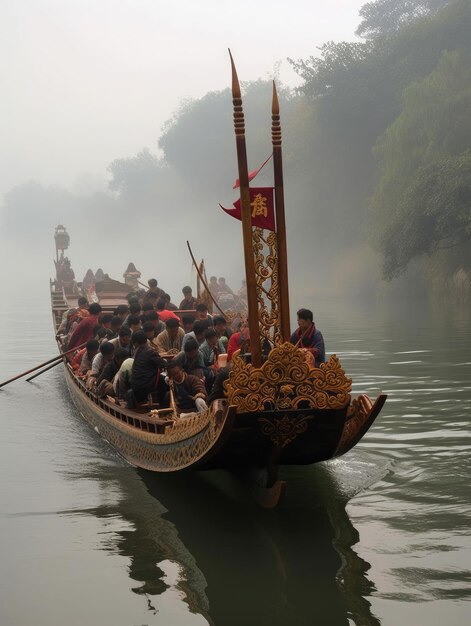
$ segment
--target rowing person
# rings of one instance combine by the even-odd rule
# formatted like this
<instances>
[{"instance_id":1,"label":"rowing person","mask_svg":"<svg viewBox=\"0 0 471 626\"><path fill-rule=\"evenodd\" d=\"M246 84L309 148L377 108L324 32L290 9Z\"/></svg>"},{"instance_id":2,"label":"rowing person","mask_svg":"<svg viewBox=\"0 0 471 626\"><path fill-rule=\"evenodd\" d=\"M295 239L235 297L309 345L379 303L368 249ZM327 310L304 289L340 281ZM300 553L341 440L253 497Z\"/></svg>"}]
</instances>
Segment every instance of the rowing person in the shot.
<instances>
[{"instance_id":1,"label":"rowing person","mask_svg":"<svg viewBox=\"0 0 471 626\"><path fill-rule=\"evenodd\" d=\"M187 374L177 361L172 361L167 366L167 373L178 409L182 413L202 412L208 409L206 402L207 396L204 383L199 377L191 374Z\"/></svg>"}]
</instances>

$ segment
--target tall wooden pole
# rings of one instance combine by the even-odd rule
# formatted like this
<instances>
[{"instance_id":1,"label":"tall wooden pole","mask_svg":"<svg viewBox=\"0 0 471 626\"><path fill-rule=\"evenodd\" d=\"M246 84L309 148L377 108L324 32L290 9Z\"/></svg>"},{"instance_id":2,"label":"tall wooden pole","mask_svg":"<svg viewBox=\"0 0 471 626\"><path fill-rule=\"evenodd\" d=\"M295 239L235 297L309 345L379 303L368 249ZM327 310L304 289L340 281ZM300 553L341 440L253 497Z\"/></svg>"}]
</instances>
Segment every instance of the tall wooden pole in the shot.
<instances>
[{"instance_id":1,"label":"tall wooden pole","mask_svg":"<svg viewBox=\"0 0 471 626\"><path fill-rule=\"evenodd\" d=\"M206 291L213 303L220 313L224 319L226 319L226 315L217 302L212 294L206 281L203 276L202 272L198 266L190 245L187 239L187 245L192 261L197 273L198 279L204 286ZM198 295L199 298L199 292Z\"/></svg>"},{"instance_id":2,"label":"tall wooden pole","mask_svg":"<svg viewBox=\"0 0 471 626\"><path fill-rule=\"evenodd\" d=\"M290 326L289 296L288 281L287 250L284 199L283 172L282 161L282 138L278 98L275 83L273 80L272 113L272 139L274 172L275 194L276 218L277 229L279 296L280 326L281 334L284 341L288 341L291 333Z\"/></svg>"},{"instance_id":3,"label":"tall wooden pole","mask_svg":"<svg viewBox=\"0 0 471 626\"><path fill-rule=\"evenodd\" d=\"M236 138L236 142L240 188L241 211L246 279L248 307L248 318L250 337L250 346L252 358L252 364L256 367L261 367L261 344L259 328L257 292L252 237L252 226L250 197L245 132L245 125L240 86L232 55L229 50L232 70L232 88L234 127Z\"/></svg>"}]
</instances>

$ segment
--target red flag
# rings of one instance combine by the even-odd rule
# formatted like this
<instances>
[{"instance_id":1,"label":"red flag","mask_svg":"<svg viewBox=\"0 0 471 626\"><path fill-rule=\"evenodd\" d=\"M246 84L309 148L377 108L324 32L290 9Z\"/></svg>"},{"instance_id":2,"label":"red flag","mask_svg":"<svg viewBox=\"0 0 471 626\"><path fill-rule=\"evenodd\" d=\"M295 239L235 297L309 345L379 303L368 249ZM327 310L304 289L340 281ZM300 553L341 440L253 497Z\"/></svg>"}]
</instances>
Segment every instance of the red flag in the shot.
<instances>
[{"instance_id":1,"label":"red flag","mask_svg":"<svg viewBox=\"0 0 471 626\"><path fill-rule=\"evenodd\" d=\"M251 213L252 217L252 226L268 230L275 231L274 205L273 192L273 187L266 188L250 188ZM234 208L227 209L220 204L219 206L229 215L241 221L241 207L240 198L233 203Z\"/></svg>"},{"instance_id":2,"label":"red flag","mask_svg":"<svg viewBox=\"0 0 471 626\"><path fill-rule=\"evenodd\" d=\"M258 174L270 159L272 157L272 153L258 169L249 172L248 177L249 182L253 180ZM240 179L237 179L234 184L233 189L239 188L240 184Z\"/></svg>"}]
</instances>

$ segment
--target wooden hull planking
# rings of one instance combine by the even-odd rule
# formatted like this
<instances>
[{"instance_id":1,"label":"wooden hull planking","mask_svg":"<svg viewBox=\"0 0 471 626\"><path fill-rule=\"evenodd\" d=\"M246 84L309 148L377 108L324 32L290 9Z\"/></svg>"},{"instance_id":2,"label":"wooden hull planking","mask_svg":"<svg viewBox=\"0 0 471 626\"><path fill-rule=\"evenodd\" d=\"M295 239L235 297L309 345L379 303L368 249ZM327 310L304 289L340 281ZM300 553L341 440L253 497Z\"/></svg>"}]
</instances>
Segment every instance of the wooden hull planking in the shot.
<instances>
[{"instance_id":1,"label":"wooden hull planking","mask_svg":"<svg viewBox=\"0 0 471 626\"><path fill-rule=\"evenodd\" d=\"M84 385L66 368L66 379L73 401L86 421L130 463L141 468L158 472L168 472L179 471L191 468L195 469L204 465L205 459L213 455L224 442L232 429L235 411L223 401L215 401L208 412L194 415L188 418L182 418L171 427L163 427L147 416L123 410L112 403L96 399L90 391L85 392Z\"/></svg>"}]
</instances>

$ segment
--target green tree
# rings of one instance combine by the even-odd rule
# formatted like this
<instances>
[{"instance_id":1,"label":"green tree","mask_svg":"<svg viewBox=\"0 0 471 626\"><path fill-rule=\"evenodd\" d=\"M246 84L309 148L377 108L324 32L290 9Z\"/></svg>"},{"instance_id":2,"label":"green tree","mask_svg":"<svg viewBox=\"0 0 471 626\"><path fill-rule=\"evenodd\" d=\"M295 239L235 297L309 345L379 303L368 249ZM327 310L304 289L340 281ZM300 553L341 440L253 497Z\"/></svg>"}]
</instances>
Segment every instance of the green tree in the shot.
<instances>
[{"instance_id":1,"label":"green tree","mask_svg":"<svg viewBox=\"0 0 471 626\"><path fill-rule=\"evenodd\" d=\"M390 279L404 272L411 260L424 254L433 254L439 247L460 246L470 242L471 234L471 116L471 70L465 56L456 51L443 53L437 69L426 78L411 85L404 92L402 112L378 142L375 152L380 161L380 177L373 196L372 209L373 233L384 259L383 271L386 278Z\"/></svg>"},{"instance_id":2,"label":"green tree","mask_svg":"<svg viewBox=\"0 0 471 626\"><path fill-rule=\"evenodd\" d=\"M154 185L157 178L161 173L162 167L162 162L146 148L145 148L134 157L123 158L114 160L108 167L108 171L111 175L111 179L109 183L109 187L112 191L117 192L124 197L141 197Z\"/></svg>"},{"instance_id":3,"label":"green tree","mask_svg":"<svg viewBox=\"0 0 471 626\"><path fill-rule=\"evenodd\" d=\"M337 42L329 41L318 48L320 55L312 56L305 60L298 60L288 59L298 75L303 79L304 83L298 90L313 100L324 97L334 97L336 92L346 84L350 87L354 84L358 72L366 60L371 49L371 45L360 42Z\"/></svg>"},{"instance_id":4,"label":"green tree","mask_svg":"<svg viewBox=\"0 0 471 626\"><path fill-rule=\"evenodd\" d=\"M449 272L453 272L464 264L468 268L471 260L470 255L466 253L471 241L471 152L468 151L457 157L447 156L439 159L427 166L418 168L410 182L401 195L400 203L395 212L395 218L381 231L380 242L384 255L384 275L388 279L398 276L405 271L412 259L425 254L431 255L439 250L449 250L457 247L461 247L461 254L456 260L456 266L450 267L446 255L443 259Z\"/></svg>"},{"instance_id":5,"label":"green tree","mask_svg":"<svg viewBox=\"0 0 471 626\"><path fill-rule=\"evenodd\" d=\"M293 169L305 172L304 180L298 180L298 186L309 186L315 208L310 222L313 236L320 230L323 234L322 241L333 240L343 247L358 245L364 239L369 217L367 209L372 192L376 184L378 164L373 155L373 148L378 140L400 114L403 106L402 94L409 85L428 76L436 67L443 50L462 49L464 57L471 56L471 3L467 0L459 0L454 2L429 19L413 21L392 36L379 38L362 43L330 42L320 49L320 56L292 63L303 80L299 93L307 99L312 111L310 116L305 118L308 125L298 136L298 146L293 159L299 154L299 164L293 163ZM308 233L310 227L306 226L304 232Z\"/></svg>"},{"instance_id":6,"label":"green tree","mask_svg":"<svg viewBox=\"0 0 471 626\"><path fill-rule=\"evenodd\" d=\"M165 161L197 189L199 194L204 193L216 203L218 195L231 189L234 180L238 177L233 124L232 97L229 89L217 92L210 92L200 99L186 102L167 124L158 144L164 153ZM242 84L243 94L249 168L254 168L262 163L271 152L271 107L272 81L260 80ZM278 87L284 127L289 123L292 99L289 90Z\"/></svg>"},{"instance_id":7,"label":"green tree","mask_svg":"<svg viewBox=\"0 0 471 626\"><path fill-rule=\"evenodd\" d=\"M419 18L426 16L430 16L449 3L449 0L374 0L363 5L359 13L362 20L357 29L356 34L369 39L381 36L388 36L394 34L406 25Z\"/></svg>"}]
</instances>

